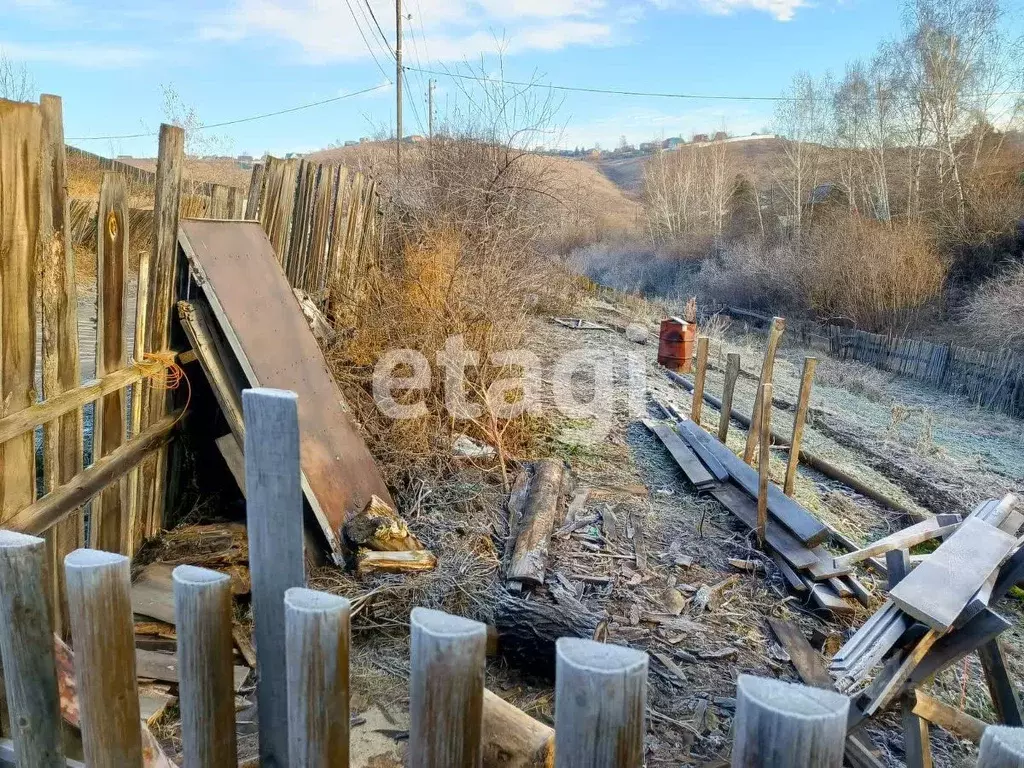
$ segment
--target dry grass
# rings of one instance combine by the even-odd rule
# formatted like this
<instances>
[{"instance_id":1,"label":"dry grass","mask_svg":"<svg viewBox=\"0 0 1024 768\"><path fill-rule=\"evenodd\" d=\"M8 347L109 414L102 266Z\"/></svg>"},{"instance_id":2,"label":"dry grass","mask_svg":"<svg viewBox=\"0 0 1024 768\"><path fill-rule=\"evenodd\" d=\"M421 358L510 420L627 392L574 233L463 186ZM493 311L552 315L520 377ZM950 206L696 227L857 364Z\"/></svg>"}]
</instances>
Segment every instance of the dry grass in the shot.
<instances>
[{"instance_id":1,"label":"dry grass","mask_svg":"<svg viewBox=\"0 0 1024 768\"><path fill-rule=\"evenodd\" d=\"M1024 351L1024 323L1020 322L1024 314L1024 266L1017 265L1009 268L981 288L968 300L964 322L971 330L974 344L981 346L1004 347Z\"/></svg>"}]
</instances>

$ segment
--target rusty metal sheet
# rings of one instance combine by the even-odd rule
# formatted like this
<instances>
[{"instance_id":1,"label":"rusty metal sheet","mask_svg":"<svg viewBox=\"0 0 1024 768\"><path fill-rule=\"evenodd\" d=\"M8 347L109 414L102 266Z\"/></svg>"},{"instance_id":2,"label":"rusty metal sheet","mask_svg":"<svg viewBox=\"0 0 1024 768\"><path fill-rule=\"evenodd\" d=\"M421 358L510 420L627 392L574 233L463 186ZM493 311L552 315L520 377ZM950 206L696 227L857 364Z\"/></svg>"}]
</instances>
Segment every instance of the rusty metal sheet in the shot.
<instances>
[{"instance_id":1,"label":"rusty metal sheet","mask_svg":"<svg viewBox=\"0 0 1024 768\"><path fill-rule=\"evenodd\" d=\"M392 498L365 444L267 238L258 222L181 219L179 226L179 244L191 266L193 279L206 297L216 319L250 385L287 389L297 392L303 491L335 554L341 551L340 529L348 515L362 508L374 494L393 506Z\"/></svg>"}]
</instances>

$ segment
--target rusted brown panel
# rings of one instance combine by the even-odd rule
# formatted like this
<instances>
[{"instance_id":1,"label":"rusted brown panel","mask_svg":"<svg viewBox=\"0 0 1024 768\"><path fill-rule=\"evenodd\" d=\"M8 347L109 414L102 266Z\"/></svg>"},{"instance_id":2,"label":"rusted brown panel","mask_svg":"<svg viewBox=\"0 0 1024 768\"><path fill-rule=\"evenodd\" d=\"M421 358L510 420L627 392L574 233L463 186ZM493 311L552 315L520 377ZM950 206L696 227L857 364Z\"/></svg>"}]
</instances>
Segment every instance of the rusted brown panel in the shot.
<instances>
[{"instance_id":1,"label":"rusted brown panel","mask_svg":"<svg viewBox=\"0 0 1024 768\"><path fill-rule=\"evenodd\" d=\"M182 220L178 239L191 265L198 284L210 302L214 314L251 385L293 390L298 394L303 488L332 548L340 548L339 531L348 514L358 511L375 495L393 505L393 500L352 418L317 343L310 330L267 237L257 222L223 222L204 220Z\"/></svg>"}]
</instances>

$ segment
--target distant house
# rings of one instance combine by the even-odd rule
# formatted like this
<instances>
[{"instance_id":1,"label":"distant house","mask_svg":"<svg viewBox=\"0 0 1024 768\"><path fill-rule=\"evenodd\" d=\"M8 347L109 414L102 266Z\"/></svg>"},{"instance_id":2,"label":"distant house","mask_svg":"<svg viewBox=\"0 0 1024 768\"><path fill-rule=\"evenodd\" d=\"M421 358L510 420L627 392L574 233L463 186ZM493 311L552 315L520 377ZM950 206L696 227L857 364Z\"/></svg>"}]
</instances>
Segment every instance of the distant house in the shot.
<instances>
[{"instance_id":1,"label":"distant house","mask_svg":"<svg viewBox=\"0 0 1024 768\"><path fill-rule=\"evenodd\" d=\"M252 169L254 162L254 158L250 155L239 155L236 159L238 166L242 169Z\"/></svg>"},{"instance_id":2,"label":"distant house","mask_svg":"<svg viewBox=\"0 0 1024 768\"><path fill-rule=\"evenodd\" d=\"M406 143L421 143L427 141L426 137L419 135L409 135L404 137L403 142Z\"/></svg>"},{"instance_id":3,"label":"distant house","mask_svg":"<svg viewBox=\"0 0 1024 768\"><path fill-rule=\"evenodd\" d=\"M662 145L661 142L644 142L639 145L640 151L646 153L651 153L661 148Z\"/></svg>"},{"instance_id":4,"label":"distant house","mask_svg":"<svg viewBox=\"0 0 1024 768\"><path fill-rule=\"evenodd\" d=\"M675 149L686 143L681 137L671 137L666 139L662 143L662 147L665 149Z\"/></svg>"},{"instance_id":5,"label":"distant house","mask_svg":"<svg viewBox=\"0 0 1024 768\"><path fill-rule=\"evenodd\" d=\"M715 141L723 141L729 138L728 132L723 131L719 131L714 134L713 139Z\"/></svg>"},{"instance_id":6,"label":"distant house","mask_svg":"<svg viewBox=\"0 0 1024 768\"><path fill-rule=\"evenodd\" d=\"M692 138L692 143L706 143L710 140L707 134L695 134Z\"/></svg>"},{"instance_id":7,"label":"distant house","mask_svg":"<svg viewBox=\"0 0 1024 768\"><path fill-rule=\"evenodd\" d=\"M360 142L355 140L348 140L344 142L344 147L357 146L358 146Z\"/></svg>"}]
</instances>

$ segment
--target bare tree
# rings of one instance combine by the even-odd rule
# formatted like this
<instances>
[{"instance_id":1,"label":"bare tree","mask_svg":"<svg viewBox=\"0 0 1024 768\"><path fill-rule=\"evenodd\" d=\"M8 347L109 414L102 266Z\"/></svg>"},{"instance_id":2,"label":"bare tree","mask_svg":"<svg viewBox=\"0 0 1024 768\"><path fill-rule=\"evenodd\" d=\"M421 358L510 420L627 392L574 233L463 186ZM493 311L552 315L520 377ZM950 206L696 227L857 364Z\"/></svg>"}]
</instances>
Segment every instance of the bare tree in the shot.
<instances>
[{"instance_id":1,"label":"bare tree","mask_svg":"<svg viewBox=\"0 0 1024 768\"><path fill-rule=\"evenodd\" d=\"M35 84L28 70L27 66L23 63L19 64L15 62L0 49L0 98L16 101L29 101L35 94Z\"/></svg>"}]
</instances>

